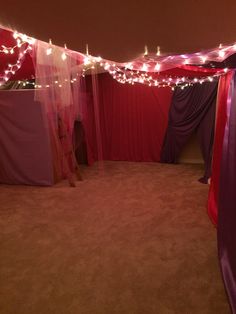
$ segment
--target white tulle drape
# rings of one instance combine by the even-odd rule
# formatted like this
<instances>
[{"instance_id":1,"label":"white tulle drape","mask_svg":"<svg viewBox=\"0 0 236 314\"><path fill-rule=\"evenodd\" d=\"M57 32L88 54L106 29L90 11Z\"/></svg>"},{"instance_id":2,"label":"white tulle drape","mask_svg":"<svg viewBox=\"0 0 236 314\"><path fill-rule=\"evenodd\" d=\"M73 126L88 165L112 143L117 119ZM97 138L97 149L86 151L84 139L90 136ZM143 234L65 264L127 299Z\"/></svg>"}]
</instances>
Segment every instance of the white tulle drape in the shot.
<instances>
[{"instance_id":1,"label":"white tulle drape","mask_svg":"<svg viewBox=\"0 0 236 314\"><path fill-rule=\"evenodd\" d=\"M81 89L81 84L80 55L59 47L39 41L35 43L35 100L39 101L42 103L47 114L47 121L45 121L45 125L48 129L50 133L52 151L53 155L54 173L56 181L62 178L67 178L72 186L75 186L74 171L79 179L78 166L75 157L73 143L73 133L75 120L82 119L83 113L83 109L82 98L80 97Z\"/></svg>"}]
</instances>

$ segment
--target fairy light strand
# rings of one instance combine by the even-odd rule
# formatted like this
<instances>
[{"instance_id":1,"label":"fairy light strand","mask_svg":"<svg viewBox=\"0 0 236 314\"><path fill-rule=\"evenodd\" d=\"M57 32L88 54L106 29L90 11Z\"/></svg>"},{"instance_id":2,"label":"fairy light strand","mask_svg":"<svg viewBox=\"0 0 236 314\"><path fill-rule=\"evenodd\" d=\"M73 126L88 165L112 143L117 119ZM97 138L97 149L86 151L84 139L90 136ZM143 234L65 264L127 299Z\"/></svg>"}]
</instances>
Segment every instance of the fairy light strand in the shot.
<instances>
[{"instance_id":1,"label":"fairy light strand","mask_svg":"<svg viewBox=\"0 0 236 314\"><path fill-rule=\"evenodd\" d=\"M15 31L12 35L16 42L16 44L15 45L11 47L7 47L3 45L1 45L2 49L1 48L0 53L4 53L6 55L12 55L16 53L16 48L18 51L18 56L16 62L12 64L13 63L8 63L6 68L2 74L0 74L0 87L4 84L9 81L10 77L16 73L21 67L26 54L32 50L32 45L34 44L35 40L36 39L27 36L23 34L16 32Z\"/></svg>"}]
</instances>

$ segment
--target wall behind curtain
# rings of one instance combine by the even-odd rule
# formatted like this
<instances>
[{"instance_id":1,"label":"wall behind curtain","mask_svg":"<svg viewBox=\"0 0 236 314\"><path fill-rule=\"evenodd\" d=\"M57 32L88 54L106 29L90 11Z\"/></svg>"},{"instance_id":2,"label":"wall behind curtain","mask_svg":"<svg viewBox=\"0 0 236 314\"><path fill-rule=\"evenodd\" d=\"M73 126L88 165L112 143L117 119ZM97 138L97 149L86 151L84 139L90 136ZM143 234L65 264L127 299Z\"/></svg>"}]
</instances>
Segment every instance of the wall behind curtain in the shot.
<instances>
[{"instance_id":1,"label":"wall behind curtain","mask_svg":"<svg viewBox=\"0 0 236 314\"><path fill-rule=\"evenodd\" d=\"M172 96L172 92L170 88L160 88L141 85L135 85L121 84L116 81L107 73L98 75L99 97L100 123L103 151L103 159L109 160L146 161L159 161L161 148L167 125L169 108ZM93 107L90 78L88 78L87 86L89 98L85 125L87 132L88 154L89 161L96 160L97 156L95 140L95 121L93 117Z\"/></svg>"}]
</instances>

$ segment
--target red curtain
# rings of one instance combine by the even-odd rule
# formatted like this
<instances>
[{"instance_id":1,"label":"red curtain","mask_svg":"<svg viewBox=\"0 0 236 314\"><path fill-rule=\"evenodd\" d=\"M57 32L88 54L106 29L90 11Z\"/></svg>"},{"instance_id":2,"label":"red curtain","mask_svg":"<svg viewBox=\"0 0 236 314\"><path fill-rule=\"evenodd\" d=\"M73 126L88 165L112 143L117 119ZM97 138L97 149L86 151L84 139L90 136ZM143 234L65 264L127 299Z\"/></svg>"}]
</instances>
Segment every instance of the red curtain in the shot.
<instances>
[{"instance_id":1,"label":"red curtain","mask_svg":"<svg viewBox=\"0 0 236 314\"><path fill-rule=\"evenodd\" d=\"M172 92L169 87L165 88L150 87L143 85L124 85L117 82L108 74L99 74L98 76L100 128L101 132L103 159L110 160L143 161L155 162L160 160L160 153L167 125L169 108L172 96ZM86 137L88 149L88 157L90 164L93 160L97 160L96 135L94 113L91 86L91 80L87 82L88 94L88 101L87 112L85 120Z\"/></svg>"},{"instance_id":2,"label":"red curtain","mask_svg":"<svg viewBox=\"0 0 236 314\"><path fill-rule=\"evenodd\" d=\"M227 105L228 93L233 73L229 71L226 75L221 77L219 83L218 91L217 108L216 126L213 152L212 169L212 174L208 200L208 213L210 217L214 224L217 224L218 212L218 200L219 190L220 170L223 142L225 128L227 117Z\"/></svg>"}]
</instances>

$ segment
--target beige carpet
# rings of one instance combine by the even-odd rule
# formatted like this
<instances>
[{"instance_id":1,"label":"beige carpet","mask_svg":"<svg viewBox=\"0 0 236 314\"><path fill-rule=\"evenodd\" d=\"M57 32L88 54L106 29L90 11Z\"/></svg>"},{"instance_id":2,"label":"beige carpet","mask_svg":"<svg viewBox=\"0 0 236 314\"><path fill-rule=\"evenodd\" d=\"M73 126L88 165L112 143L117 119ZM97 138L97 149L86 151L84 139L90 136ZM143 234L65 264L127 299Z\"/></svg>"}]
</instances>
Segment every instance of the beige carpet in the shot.
<instances>
[{"instance_id":1,"label":"beige carpet","mask_svg":"<svg viewBox=\"0 0 236 314\"><path fill-rule=\"evenodd\" d=\"M69 188L66 181L52 187L0 186L0 314L163 314L226 314L230 313L218 265L216 245L216 231L209 220L206 211L208 186L197 182L203 171L200 165L170 165L151 163L105 162L104 173L99 173L95 167L83 167L82 172L84 180L78 183L76 188Z\"/></svg>"}]
</instances>

